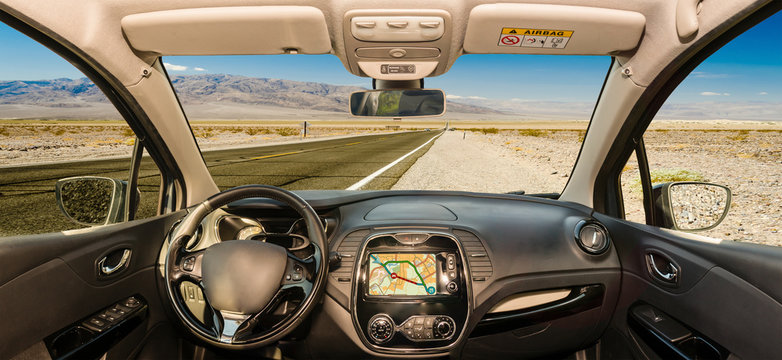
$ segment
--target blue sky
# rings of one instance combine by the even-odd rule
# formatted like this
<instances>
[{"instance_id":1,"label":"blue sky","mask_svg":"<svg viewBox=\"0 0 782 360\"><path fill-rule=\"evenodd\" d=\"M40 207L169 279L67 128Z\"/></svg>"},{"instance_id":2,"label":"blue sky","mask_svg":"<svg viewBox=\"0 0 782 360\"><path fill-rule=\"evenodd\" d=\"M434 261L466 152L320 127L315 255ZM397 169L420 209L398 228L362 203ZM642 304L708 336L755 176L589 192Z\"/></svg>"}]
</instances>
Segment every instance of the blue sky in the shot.
<instances>
[{"instance_id":1,"label":"blue sky","mask_svg":"<svg viewBox=\"0 0 782 360\"><path fill-rule=\"evenodd\" d=\"M477 55L466 55L459 58L448 73L442 76L426 79L426 87L443 88L448 94L498 99L510 99L595 102L610 62L610 57L569 56ZM782 40L777 36L768 36L782 31L782 13L778 13L728 44L697 68L673 94L670 102L738 101L782 101ZM371 79L350 75L336 56L281 55L277 56L221 56L169 57L165 59L170 75L189 74L219 73L371 87ZM76 78L84 76L71 65L44 47L0 23L0 69L0 80L34 80L58 78Z\"/></svg>"}]
</instances>

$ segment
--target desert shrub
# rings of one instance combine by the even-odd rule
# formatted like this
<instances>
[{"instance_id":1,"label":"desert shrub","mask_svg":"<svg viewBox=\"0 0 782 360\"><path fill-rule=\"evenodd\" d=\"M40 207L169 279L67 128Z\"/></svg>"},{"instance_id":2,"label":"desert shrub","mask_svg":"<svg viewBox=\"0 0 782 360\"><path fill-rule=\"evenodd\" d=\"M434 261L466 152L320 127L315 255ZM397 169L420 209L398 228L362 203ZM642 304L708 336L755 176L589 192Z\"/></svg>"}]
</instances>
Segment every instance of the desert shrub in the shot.
<instances>
[{"instance_id":1,"label":"desert shrub","mask_svg":"<svg viewBox=\"0 0 782 360\"><path fill-rule=\"evenodd\" d=\"M548 131L537 129L521 129L517 131L519 135L523 136L538 137L543 137L549 135Z\"/></svg>"},{"instance_id":2,"label":"desert shrub","mask_svg":"<svg viewBox=\"0 0 782 360\"><path fill-rule=\"evenodd\" d=\"M300 134L300 130L295 128L286 127L284 128L278 128L274 130L278 135L285 136L291 136L298 135Z\"/></svg>"},{"instance_id":3,"label":"desert shrub","mask_svg":"<svg viewBox=\"0 0 782 360\"><path fill-rule=\"evenodd\" d=\"M694 171L683 169L658 169L650 171L650 175L652 183L655 184L680 181L707 181L703 175Z\"/></svg>"},{"instance_id":4,"label":"desert shrub","mask_svg":"<svg viewBox=\"0 0 782 360\"><path fill-rule=\"evenodd\" d=\"M64 134L66 131L67 130L60 127L59 127L52 130L51 133L56 136L60 136Z\"/></svg>"},{"instance_id":5,"label":"desert shrub","mask_svg":"<svg viewBox=\"0 0 782 360\"><path fill-rule=\"evenodd\" d=\"M745 130L741 130L732 135L728 135L726 139L733 141L741 141L747 139L749 132L750 131Z\"/></svg>"},{"instance_id":6,"label":"desert shrub","mask_svg":"<svg viewBox=\"0 0 782 360\"><path fill-rule=\"evenodd\" d=\"M686 181L701 181L706 182L708 181L705 176L695 171L683 169L658 169L650 171L650 177L653 186L658 184L671 182ZM640 195L642 192L642 187L636 166L630 167L626 166L622 171L632 171L634 172L628 188L630 192Z\"/></svg>"},{"instance_id":7,"label":"desert shrub","mask_svg":"<svg viewBox=\"0 0 782 360\"><path fill-rule=\"evenodd\" d=\"M129 128L124 128L122 131L122 136L127 137L135 137L135 133Z\"/></svg>"},{"instance_id":8,"label":"desert shrub","mask_svg":"<svg viewBox=\"0 0 782 360\"><path fill-rule=\"evenodd\" d=\"M10 134L7 128L3 126L4 127L0 127L0 136L9 136Z\"/></svg>"}]
</instances>

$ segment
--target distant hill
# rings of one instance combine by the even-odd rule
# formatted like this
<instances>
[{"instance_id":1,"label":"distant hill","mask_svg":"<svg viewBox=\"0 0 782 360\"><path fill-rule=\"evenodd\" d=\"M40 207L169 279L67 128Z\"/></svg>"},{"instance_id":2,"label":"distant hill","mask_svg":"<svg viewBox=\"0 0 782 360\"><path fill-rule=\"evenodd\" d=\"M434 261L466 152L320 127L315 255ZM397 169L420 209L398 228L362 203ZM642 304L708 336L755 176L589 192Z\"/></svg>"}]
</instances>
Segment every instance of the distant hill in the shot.
<instances>
[{"instance_id":1,"label":"distant hill","mask_svg":"<svg viewBox=\"0 0 782 360\"><path fill-rule=\"evenodd\" d=\"M302 112L318 112L346 114L350 92L366 90L360 87L335 85L313 82L308 82L218 74L172 76L171 79L178 96L190 118L263 118L271 114L275 116L290 116ZM61 78L50 80L28 81L0 81L0 117L5 118L115 118L119 117L100 90L88 78L74 79ZM460 104L449 101L448 111L475 114L493 114L500 113L489 108L470 104Z\"/></svg>"},{"instance_id":2,"label":"distant hill","mask_svg":"<svg viewBox=\"0 0 782 360\"><path fill-rule=\"evenodd\" d=\"M24 104L55 107L82 107L94 102L109 103L101 91L87 78L74 79L60 78L60 79L32 81L0 81L0 104Z\"/></svg>"}]
</instances>

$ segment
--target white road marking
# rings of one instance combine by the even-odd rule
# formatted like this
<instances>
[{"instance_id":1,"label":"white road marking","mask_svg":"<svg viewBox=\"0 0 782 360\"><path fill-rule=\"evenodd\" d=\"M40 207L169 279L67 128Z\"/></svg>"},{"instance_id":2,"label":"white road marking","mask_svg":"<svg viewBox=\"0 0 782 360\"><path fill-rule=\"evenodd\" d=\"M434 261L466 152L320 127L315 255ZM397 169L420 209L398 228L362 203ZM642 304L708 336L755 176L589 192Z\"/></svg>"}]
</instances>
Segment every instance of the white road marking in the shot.
<instances>
[{"instance_id":1,"label":"white road marking","mask_svg":"<svg viewBox=\"0 0 782 360\"><path fill-rule=\"evenodd\" d=\"M429 140L415 149L392 162L383 167L352 185L345 190L358 190L380 175L422 148L433 141L437 138L443 134L441 133L434 136Z\"/></svg>"}]
</instances>

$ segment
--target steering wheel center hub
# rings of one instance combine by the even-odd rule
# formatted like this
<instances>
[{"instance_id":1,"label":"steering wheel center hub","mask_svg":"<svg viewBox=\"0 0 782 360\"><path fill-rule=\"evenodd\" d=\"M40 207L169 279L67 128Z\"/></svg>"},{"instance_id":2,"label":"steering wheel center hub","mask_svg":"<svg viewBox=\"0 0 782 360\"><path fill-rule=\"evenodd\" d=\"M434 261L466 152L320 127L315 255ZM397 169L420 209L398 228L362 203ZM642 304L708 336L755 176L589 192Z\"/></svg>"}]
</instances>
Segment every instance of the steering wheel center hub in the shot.
<instances>
[{"instance_id":1,"label":"steering wheel center hub","mask_svg":"<svg viewBox=\"0 0 782 360\"><path fill-rule=\"evenodd\" d=\"M204 255L202 268L203 284L205 294L211 306L218 310L244 314L252 314L261 310L268 304L279 288L284 275L287 258L285 249L276 245L255 241L229 241L213 245L207 249Z\"/></svg>"}]
</instances>

